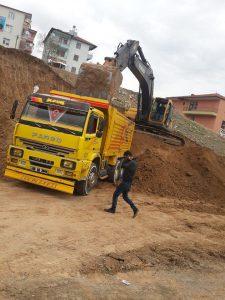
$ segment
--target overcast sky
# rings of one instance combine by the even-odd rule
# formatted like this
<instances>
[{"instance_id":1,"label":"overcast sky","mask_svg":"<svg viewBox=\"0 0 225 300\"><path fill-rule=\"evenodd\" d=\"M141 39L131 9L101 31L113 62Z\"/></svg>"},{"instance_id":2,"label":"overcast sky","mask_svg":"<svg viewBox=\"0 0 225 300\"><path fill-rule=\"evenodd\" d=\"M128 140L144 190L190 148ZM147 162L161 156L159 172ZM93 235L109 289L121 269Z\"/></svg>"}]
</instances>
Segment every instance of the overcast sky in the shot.
<instances>
[{"instance_id":1,"label":"overcast sky","mask_svg":"<svg viewBox=\"0 0 225 300\"><path fill-rule=\"evenodd\" d=\"M105 56L112 56L119 42L124 42L128 39L134 39L139 40L145 55L152 66L155 78L155 96L170 96L203 93L217 92L225 95L225 0L121 0L66 0L62 1L42 0L0 0L1 4L7 5L33 14L32 27L39 32L46 33L53 27L68 31L73 25L77 26L79 36L99 46L93 52L94 57L93 62L103 62ZM123 86L134 90L138 90L138 83L128 69L124 74Z\"/></svg>"}]
</instances>

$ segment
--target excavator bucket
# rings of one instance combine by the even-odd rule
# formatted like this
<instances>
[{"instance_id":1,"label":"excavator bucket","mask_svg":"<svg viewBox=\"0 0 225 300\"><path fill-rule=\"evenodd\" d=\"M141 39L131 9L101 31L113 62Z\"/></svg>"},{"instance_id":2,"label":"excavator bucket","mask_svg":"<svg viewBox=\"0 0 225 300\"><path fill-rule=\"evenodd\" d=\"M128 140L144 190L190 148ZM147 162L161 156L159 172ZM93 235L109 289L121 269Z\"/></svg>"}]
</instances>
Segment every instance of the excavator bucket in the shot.
<instances>
[{"instance_id":1,"label":"excavator bucket","mask_svg":"<svg viewBox=\"0 0 225 300\"><path fill-rule=\"evenodd\" d=\"M99 64L83 63L80 68L75 87L77 94L84 96L88 96L97 98L106 99L110 101L113 97L118 97L119 89L123 79L122 75L119 69L114 66L107 64L103 65Z\"/></svg>"},{"instance_id":2,"label":"excavator bucket","mask_svg":"<svg viewBox=\"0 0 225 300\"><path fill-rule=\"evenodd\" d=\"M83 63L80 68L79 74L78 74L76 82L75 89L76 94L108 100L112 106L117 107L118 110L123 113L130 108L130 101L128 93L124 93L120 87L122 83L123 77L121 72L118 67L115 66L115 62L114 58L106 57L103 65L99 64Z\"/></svg>"}]
</instances>

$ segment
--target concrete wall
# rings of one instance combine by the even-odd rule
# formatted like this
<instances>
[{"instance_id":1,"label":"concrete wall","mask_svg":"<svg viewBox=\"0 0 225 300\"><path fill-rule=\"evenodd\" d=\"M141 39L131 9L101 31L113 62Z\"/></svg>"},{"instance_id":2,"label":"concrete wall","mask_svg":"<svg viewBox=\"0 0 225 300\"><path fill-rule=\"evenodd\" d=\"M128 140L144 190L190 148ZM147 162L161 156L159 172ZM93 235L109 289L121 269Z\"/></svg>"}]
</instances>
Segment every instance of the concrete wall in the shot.
<instances>
[{"instance_id":1,"label":"concrete wall","mask_svg":"<svg viewBox=\"0 0 225 300\"><path fill-rule=\"evenodd\" d=\"M214 129L216 117L212 116L205 116L193 115L195 116L191 115L186 115L187 118L196 122L200 124L209 129L214 131Z\"/></svg>"},{"instance_id":2,"label":"concrete wall","mask_svg":"<svg viewBox=\"0 0 225 300\"><path fill-rule=\"evenodd\" d=\"M78 73L80 66L82 63L87 61L87 59L89 51L89 45L82 43L81 44L81 48L79 49L76 48L76 46L78 42L75 40L71 40L71 41L68 54L67 57L67 65L66 70L71 71L72 67L75 67L76 69L76 74ZM78 55L79 57L78 61L75 61L74 59L74 55Z\"/></svg>"},{"instance_id":3,"label":"concrete wall","mask_svg":"<svg viewBox=\"0 0 225 300\"><path fill-rule=\"evenodd\" d=\"M225 101L223 100L221 100L219 104L218 112L215 124L214 125L214 131L218 133L219 132L221 127L222 121L225 121Z\"/></svg>"},{"instance_id":4,"label":"concrete wall","mask_svg":"<svg viewBox=\"0 0 225 300\"><path fill-rule=\"evenodd\" d=\"M7 46L3 44L3 39L6 38L10 40L9 46L7 47L14 48L19 48L21 38L23 27L25 17L25 13L20 12L12 9L6 8L0 5L0 16L5 16L6 18L6 24L9 25L13 26L12 28L12 32L7 32L6 30L6 26L3 32L0 32L0 45L5 46ZM14 14L14 20L9 18L9 12L13 12ZM16 37L20 36L19 37L19 38Z\"/></svg>"}]
</instances>

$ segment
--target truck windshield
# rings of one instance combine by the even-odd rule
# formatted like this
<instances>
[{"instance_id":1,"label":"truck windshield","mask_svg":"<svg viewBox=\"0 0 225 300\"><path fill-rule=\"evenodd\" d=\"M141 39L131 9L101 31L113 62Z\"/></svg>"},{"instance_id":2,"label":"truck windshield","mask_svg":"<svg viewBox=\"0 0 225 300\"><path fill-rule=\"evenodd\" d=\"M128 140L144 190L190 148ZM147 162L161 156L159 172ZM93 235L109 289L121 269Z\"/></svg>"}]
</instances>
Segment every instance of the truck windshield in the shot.
<instances>
[{"instance_id":1,"label":"truck windshield","mask_svg":"<svg viewBox=\"0 0 225 300\"><path fill-rule=\"evenodd\" d=\"M65 109L66 108L56 107L51 105L47 105L39 103L32 102L28 102L21 118L22 120L25 119L30 118L28 119L39 123L51 123L51 125L54 125L62 127L75 127L81 131L83 130L86 118L86 113L73 110Z\"/></svg>"}]
</instances>

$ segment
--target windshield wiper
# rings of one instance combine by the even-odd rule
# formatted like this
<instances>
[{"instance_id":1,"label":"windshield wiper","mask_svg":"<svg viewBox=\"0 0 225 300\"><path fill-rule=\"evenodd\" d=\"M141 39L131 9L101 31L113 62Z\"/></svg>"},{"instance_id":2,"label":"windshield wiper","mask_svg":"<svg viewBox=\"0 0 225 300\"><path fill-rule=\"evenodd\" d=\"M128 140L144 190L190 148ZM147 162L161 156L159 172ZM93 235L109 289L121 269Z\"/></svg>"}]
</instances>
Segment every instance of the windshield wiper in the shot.
<instances>
[{"instance_id":1,"label":"windshield wiper","mask_svg":"<svg viewBox=\"0 0 225 300\"><path fill-rule=\"evenodd\" d=\"M29 125L39 127L37 128L51 129L58 132L62 132L71 134L76 136L77 134L78 133L74 131L67 128L60 127L56 127L52 125L48 124L33 122L35 121L29 121L21 119L20 122L21 123Z\"/></svg>"},{"instance_id":2,"label":"windshield wiper","mask_svg":"<svg viewBox=\"0 0 225 300\"><path fill-rule=\"evenodd\" d=\"M48 125L49 127L56 131L61 131L75 135L76 135L74 132L66 128L60 128L62 127L58 128L60 127L55 127L51 125Z\"/></svg>"},{"instance_id":3,"label":"windshield wiper","mask_svg":"<svg viewBox=\"0 0 225 300\"><path fill-rule=\"evenodd\" d=\"M68 133L75 135L76 135L76 133L66 128L63 128L63 130L64 130Z\"/></svg>"},{"instance_id":4,"label":"windshield wiper","mask_svg":"<svg viewBox=\"0 0 225 300\"><path fill-rule=\"evenodd\" d=\"M43 128L40 123L33 122L37 127L42 128Z\"/></svg>"},{"instance_id":5,"label":"windshield wiper","mask_svg":"<svg viewBox=\"0 0 225 300\"><path fill-rule=\"evenodd\" d=\"M48 124L47 126L51 128L56 131L60 131L55 127L53 126Z\"/></svg>"}]
</instances>

